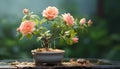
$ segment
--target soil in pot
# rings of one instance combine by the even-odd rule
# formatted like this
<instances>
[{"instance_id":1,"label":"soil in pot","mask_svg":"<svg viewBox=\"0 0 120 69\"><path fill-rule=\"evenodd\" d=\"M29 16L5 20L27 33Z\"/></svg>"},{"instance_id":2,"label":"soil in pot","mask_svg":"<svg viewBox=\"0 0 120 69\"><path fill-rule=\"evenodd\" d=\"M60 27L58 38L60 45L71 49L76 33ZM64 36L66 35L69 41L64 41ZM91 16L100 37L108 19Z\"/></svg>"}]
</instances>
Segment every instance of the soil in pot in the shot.
<instances>
[{"instance_id":1,"label":"soil in pot","mask_svg":"<svg viewBox=\"0 0 120 69\"><path fill-rule=\"evenodd\" d=\"M64 50L56 49L49 48L48 51L45 49L47 48L38 48L31 51L33 52L64 52Z\"/></svg>"}]
</instances>

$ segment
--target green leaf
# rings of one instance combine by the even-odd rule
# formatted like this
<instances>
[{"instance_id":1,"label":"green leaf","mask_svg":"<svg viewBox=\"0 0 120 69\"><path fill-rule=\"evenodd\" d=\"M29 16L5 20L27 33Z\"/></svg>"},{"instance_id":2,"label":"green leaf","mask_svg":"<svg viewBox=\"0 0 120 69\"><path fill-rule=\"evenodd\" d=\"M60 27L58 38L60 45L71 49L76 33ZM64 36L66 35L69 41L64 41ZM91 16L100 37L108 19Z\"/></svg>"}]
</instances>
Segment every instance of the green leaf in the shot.
<instances>
[{"instance_id":1,"label":"green leaf","mask_svg":"<svg viewBox=\"0 0 120 69\"><path fill-rule=\"evenodd\" d=\"M21 40L23 39L24 35L18 32L17 32L16 36L18 36L18 39Z\"/></svg>"},{"instance_id":2,"label":"green leaf","mask_svg":"<svg viewBox=\"0 0 120 69\"><path fill-rule=\"evenodd\" d=\"M26 20L28 16L26 14L24 17L23 15L22 21L25 21Z\"/></svg>"},{"instance_id":3,"label":"green leaf","mask_svg":"<svg viewBox=\"0 0 120 69\"><path fill-rule=\"evenodd\" d=\"M64 34L64 32L65 31L61 30L61 34Z\"/></svg>"},{"instance_id":4,"label":"green leaf","mask_svg":"<svg viewBox=\"0 0 120 69\"><path fill-rule=\"evenodd\" d=\"M26 35L27 38L30 39L32 38L32 34L30 34Z\"/></svg>"},{"instance_id":5,"label":"green leaf","mask_svg":"<svg viewBox=\"0 0 120 69\"><path fill-rule=\"evenodd\" d=\"M65 38L65 40L68 45L72 45L73 43L71 39L72 38Z\"/></svg>"},{"instance_id":6,"label":"green leaf","mask_svg":"<svg viewBox=\"0 0 120 69\"><path fill-rule=\"evenodd\" d=\"M41 37L39 37L38 36L37 41L39 41L43 38Z\"/></svg>"},{"instance_id":7,"label":"green leaf","mask_svg":"<svg viewBox=\"0 0 120 69\"><path fill-rule=\"evenodd\" d=\"M23 33L22 36L21 35L20 39L21 41L24 37Z\"/></svg>"},{"instance_id":8,"label":"green leaf","mask_svg":"<svg viewBox=\"0 0 120 69\"><path fill-rule=\"evenodd\" d=\"M38 19L34 19L34 21L38 27L39 21Z\"/></svg>"},{"instance_id":9,"label":"green leaf","mask_svg":"<svg viewBox=\"0 0 120 69\"><path fill-rule=\"evenodd\" d=\"M48 20L44 18L40 20L40 24L42 25L43 23L47 21Z\"/></svg>"},{"instance_id":10,"label":"green leaf","mask_svg":"<svg viewBox=\"0 0 120 69\"><path fill-rule=\"evenodd\" d=\"M70 30L70 37L75 37L76 33L74 30Z\"/></svg>"},{"instance_id":11,"label":"green leaf","mask_svg":"<svg viewBox=\"0 0 120 69\"><path fill-rule=\"evenodd\" d=\"M32 20L36 23L37 27L39 22L40 17L37 15L31 15L30 18L30 20Z\"/></svg>"},{"instance_id":12,"label":"green leaf","mask_svg":"<svg viewBox=\"0 0 120 69\"><path fill-rule=\"evenodd\" d=\"M32 15L29 17L39 19L41 18L37 15Z\"/></svg>"},{"instance_id":13,"label":"green leaf","mask_svg":"<svg viewBox=\"0 0 120 69\"><path fill-rule=\"evenodd\" d=\"M52 26L53 29L57 28L57 24L55 22Z\"/></svg>"},{"instance_id":14,"label":"green leaf","mask_svg":"<svg viewBox=\"0 0 120 69\"><path fill-rule=\"evenodd\" d=\"M70 31L66 31L65 34L65 36L69 36L70 35Z\"/></svg>"},{"instance_id":15,"label":"green leaf","mask_svg":"<svg viewBox=\"0 0 120 69\"><path fill-rule=\"evenodd\" d=\"M64 44L64 40L65 39L61 38L59 40L60 45L63 45Z\"/></svg>"},{"instance_id":16,"label":"green leaf","mask_svg":"<svg viewBox=\"0 0 120 69\"><path fill-rule=\"evenodd\" d=\"M36 35L38 35L40 33L38 29L37 29L35 30L34 30L33 34Z\"/></svg>"},{"instance_id":17,"label":"green leaf","mask_svg":"<svg viewBox=\"0 0 120 69\"><path fill-rule=\"evenodd\" d=\"M84 26L84 27L88 27L85 23Z\"/></svg>"}]
</instances>

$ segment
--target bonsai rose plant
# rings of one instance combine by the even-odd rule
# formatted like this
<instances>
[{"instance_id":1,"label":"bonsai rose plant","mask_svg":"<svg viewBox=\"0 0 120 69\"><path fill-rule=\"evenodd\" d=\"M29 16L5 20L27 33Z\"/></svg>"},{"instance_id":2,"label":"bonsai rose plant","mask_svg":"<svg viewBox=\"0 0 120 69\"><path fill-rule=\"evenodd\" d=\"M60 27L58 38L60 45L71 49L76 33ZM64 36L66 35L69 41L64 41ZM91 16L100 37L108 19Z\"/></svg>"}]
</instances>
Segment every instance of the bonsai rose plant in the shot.
<instances>
[{"instance_id":1,"label":"bonsai rose plant","mask_svg":"<svg viewBox=\"0 0 120 69\"><path fill-rule=\"evenodd\" d=\"M20 37L20 41L24 36L28 38L29 39L33 38L32 37L32 36L36 36L37 41L40 41L43 48L40 48L33 50L32 51L33 56L35 61L35 65L38 65L44 63L60 63L62 60L64 55L62 54L64 54L64 50L54 49L50 48L51 46L55 46L55 42L56 40L59 41L63 41L67 44L69 44L71 45L75 43L78 43L79 38L77 36L78 32L79 34L81 30L83 31L89 27L91 26L92 22L93 21L89 20L88 23L85 18L79 19L74 19L74 18L70 13L66 13L59 15L59 10L55 7L50 6L48 7L44 10L43 9L42 15L41 17L37 15L32 12L31 13L28 9L24 9L23 12L25 14L19 27L17 28L18 34L18 35L22 36Z\"/></svg>"},{"instance_id":2,"label":"bonsai rose plant","mask_svg":"<svg viewBox=\"0 0 120 69\"><path fill-rule=\"evenodd\" d=\"M92 21L90 20L87 22L85 18L80 19L76 19L69 13L65 13L61 15L59 15L59 10L55 7L50 6L48 7L44 10L43 9L42 16L43 17L40 17L32 12L31 13L28 9L24 9L23 12L25 15L22 20L21 24L20 25L17 29L18 32L21 37L20 40L25 36L26 37L30 39L31 38L33 37L31 36L36 36L38 41L41 41L41 45L43 46L46 51L49 51L50 50L49 46L52 44L55 44L55 40L62 40L66 42L66 43L71 45L75 43L79 42L79 38L77 36L77 32L78 34L79 30L83 30L88 28L90 25L91 27Z\"/></svg>"}]
</instances>

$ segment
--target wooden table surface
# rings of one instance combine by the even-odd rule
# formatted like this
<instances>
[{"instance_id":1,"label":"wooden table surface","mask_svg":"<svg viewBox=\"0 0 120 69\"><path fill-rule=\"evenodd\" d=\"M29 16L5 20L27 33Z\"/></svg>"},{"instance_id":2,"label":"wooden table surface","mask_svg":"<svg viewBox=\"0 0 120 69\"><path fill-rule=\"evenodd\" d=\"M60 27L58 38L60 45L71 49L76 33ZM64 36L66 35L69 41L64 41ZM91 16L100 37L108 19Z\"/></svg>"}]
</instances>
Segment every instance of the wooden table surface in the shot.
<instances>
[{"instance_id":1,"label":"wooden table surface","mask_svg":"<svg viewBox=\"0 0 120 69\"><path fill-rule=\"evenodd\" d=\"M17 66L9 64L12 62L19 61L21 62L26 60L0 60L0 69L120 69L120 64L116 63L118 64L106 65L100 65L86 66L65 66L61 65L57 66L32 66L20 65L22 66L19 65ZM27 62L33 62L31 60Z\"/></svg>"}]
</instances>

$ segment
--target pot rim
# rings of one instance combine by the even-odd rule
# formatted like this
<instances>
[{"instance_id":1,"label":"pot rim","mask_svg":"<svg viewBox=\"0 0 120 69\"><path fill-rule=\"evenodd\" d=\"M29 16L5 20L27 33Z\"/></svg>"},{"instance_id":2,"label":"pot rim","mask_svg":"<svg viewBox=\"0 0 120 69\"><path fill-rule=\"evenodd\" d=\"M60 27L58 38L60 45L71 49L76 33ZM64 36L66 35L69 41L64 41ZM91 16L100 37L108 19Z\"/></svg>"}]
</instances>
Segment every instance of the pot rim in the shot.
<instances>
[{"instance_id":1,"label":"pot rim","mask_svg":"<svg viewBox=\"0 0 120 69\"><path fill-rule=\"evenodd\" d=\"M66 51L62 51L60 52L31 52L34 53L41 53L45 54L44 53L48 54L52 54L56 53L54 54L60 53L64 53Z\"/></svg>"}]
</instances>

